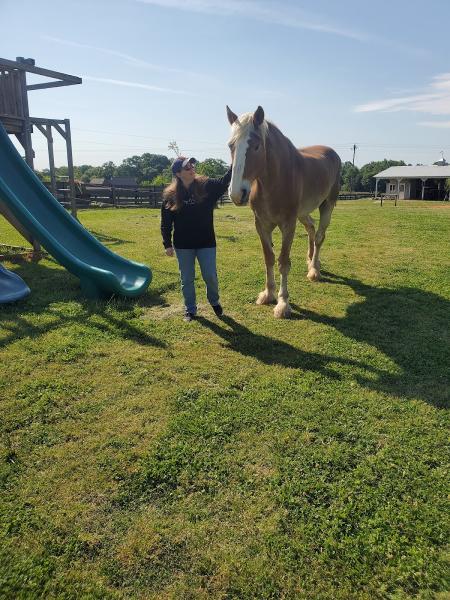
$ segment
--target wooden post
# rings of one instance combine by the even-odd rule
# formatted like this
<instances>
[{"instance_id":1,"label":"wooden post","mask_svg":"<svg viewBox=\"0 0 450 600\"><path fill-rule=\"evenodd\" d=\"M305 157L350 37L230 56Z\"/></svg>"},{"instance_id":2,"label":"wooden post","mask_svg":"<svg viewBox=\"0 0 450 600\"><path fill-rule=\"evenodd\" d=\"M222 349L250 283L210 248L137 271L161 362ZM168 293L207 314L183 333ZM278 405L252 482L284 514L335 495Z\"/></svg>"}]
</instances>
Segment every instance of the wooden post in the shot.
<instances>
[{"instance_id":1,"label":"wooden post","mask_svg":"<svg viewBox=\"0 0 450 600\"><path fill-rule=\"evenodd\" d=\"M26 72L25 70L19 70L18 75L20 82L22 102L22 106L24 122L24 126L22 138L25 151L25 159L30 168L34 170L34 154L32 146L32 140L31 136L32 128L30 121L27 93ZM18 57L16 62L22 63L26 62L22 57Z\"/></svg>"},{"instance_id":2,"label":"wooden post","mask_svg":"<svg viewBox=\"0 0 450 600\"><path fill-rule=\"evenodd\" d=\"M397 206L397 200L401 199L400 198L400 186L401 178L397 178L397 194L395 198L394 205Z\"/></svg>"},{"instance_id":3,"label":"wooden post","mask_svg":"<svg viewBox=\"0 0 450 600\"><path fill-rule=\"evenodd\" d=\"M13 84L13 78L15 77L17 82L17 94L21 93L20 98L16 95L15 99L19 106L16 106L13 114L17 114L19 110L23 119L23 129L19 139L25 150L25 159L30 168L34 170L34 154L32 146L32 140L31 136L32 130L29 113L29 109L27 91L26 74L26 70L18 70L17 75L12 76L10 71L11 79L11 84ZM33 255L36 259L40 257L41 253L41 247L39 241L34 238L19 222L14 223L11 219L8 219L17 229L33 246ZM20 63L26 63L25 59L19 57L15 60ZM14 98L14 92L10 95Z\"/></svg>"},{"instance_id":4,"label":"wooden post","mask_svg":"<svg viewBox=\"0 0 450 600\"><path fill-rule=\"evenodd\" d=\"M74 177L74 172L72 150L71 135L70 122L69 118L64 120L66 137L67 157L68 166L69 182L70 191L71 199L71 212L73 217L77 219L77 210L75 190Z\"/></svg>"},{"instance_id":5,"label":"wooden post","mask_svg":"<svg viewBox=\"0 0 450 600\"><path fill-rule=\"evenodd\" d=\"M35 120L33 120L34 125L37 127L46 138L48 147L49 162L51 181L51 190L53 195L57 200L56 176L54 160L53 143L52 130L51 126L51 122L49 121L44 124L44 122L40 123Z\"/></svg>"},{"instance_id":6,"label":"wooden post","mask_svg":"<svg viewBox=\"0 0 450 600\"><path fill-rule=\"evenodd\" d=\"M424 178L420 179L422 180L422 190L421 199L424 200L424 194L426 178Z\"/></svg>"},{"instance_id":7,"label":"wooden post","mask_svg":"<svg viewBox=\"0 0 450 600\"><path fill-rule=\"evenodd\" d=\"M52 129L51 124L46 124L46 134L48 147L49 163L51 182L51 189L53 194L56 199L57 197L56 174L54 158L53 138L52 133Z\"/></svg>"}]
</instances>

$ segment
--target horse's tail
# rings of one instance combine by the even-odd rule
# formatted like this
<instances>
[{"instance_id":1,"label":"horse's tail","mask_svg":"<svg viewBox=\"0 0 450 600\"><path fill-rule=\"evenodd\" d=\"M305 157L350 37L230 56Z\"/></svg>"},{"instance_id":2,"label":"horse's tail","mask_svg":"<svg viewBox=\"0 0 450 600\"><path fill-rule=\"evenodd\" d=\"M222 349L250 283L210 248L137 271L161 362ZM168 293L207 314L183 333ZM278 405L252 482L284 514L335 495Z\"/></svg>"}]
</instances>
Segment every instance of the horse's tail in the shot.
<instances>
[{"instance_id":1,"label":"horse's tail","mask_svg":"<svg viewBox=\"0 0 450 600\"><path fill-rule=\"evenodd\" d=\"M342 166L340 156L335 153L337 166L336 171L336 177L330 191L329 199L333 204L335 206L337 202L341 186L341 170Z\"/></svg>"}]
</instances>

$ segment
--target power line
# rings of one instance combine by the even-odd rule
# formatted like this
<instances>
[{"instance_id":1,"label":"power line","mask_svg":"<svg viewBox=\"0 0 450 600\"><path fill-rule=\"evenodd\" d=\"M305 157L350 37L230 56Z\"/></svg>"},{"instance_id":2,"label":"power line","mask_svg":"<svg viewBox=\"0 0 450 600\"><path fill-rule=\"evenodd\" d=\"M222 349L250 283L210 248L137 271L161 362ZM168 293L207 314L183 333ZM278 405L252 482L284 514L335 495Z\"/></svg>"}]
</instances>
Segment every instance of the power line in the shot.
<instances>
[{"instance_id":1,"label":"power line","mask_svg":"<svg viewBox=\"0 0 450 600\"><path fill-rule=\"evenodd\" d=\"M395 149L424 149L426 148L442 150L442 145L430 145L423 144L419 145L403 144L395 144L366 142L359 142L359 146L356 146L356 149L362 148ZM76 128L72 128L72 132L79 131L110 135L121 136L153 140L161 140L165 145L170 137L154 136L145 135L123 132ZM214 146L222 147L227 145L224 141L220 142L209 140L185 139L181 138L180 142L207 144L210 148ZM349 142L336 142L334 143L330 141L329 144L336 148L347 148ZM85 140L89 143L101 143L107 144L107 142L97 142ZM117 144L111 143L112 146Z\"/></svg>"}]
</instances>

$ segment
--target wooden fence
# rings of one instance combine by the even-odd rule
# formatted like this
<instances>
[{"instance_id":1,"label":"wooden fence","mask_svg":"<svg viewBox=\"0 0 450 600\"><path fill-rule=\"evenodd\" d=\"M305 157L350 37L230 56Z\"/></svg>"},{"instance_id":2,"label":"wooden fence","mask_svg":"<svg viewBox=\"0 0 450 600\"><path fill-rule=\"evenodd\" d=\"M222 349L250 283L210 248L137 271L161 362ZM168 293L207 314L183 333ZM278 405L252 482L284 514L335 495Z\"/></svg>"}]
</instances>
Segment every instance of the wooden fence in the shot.
<instances>
[{"instance_id":1,"label":"wooden fence","mask_svg":"<svg viewBox=\"0 0 450 600\"><path fill-rule=\"evenodd\" d=\"M157 208L161 206L162 202L162 193L165 186L154 186L134 188L116 187L111 187L99 185L77 183L75 187L77 206L81 208L105 208L109 207L122 208L138 207ZM370 192L341 192L337 200L353 200L373 197L374 194ZM70 206L70 191L64 182L58 185L57 198L64 206ZM221 198L220 203L223 204L231 201L226 194Z\"/></svg>"}]
</instances>

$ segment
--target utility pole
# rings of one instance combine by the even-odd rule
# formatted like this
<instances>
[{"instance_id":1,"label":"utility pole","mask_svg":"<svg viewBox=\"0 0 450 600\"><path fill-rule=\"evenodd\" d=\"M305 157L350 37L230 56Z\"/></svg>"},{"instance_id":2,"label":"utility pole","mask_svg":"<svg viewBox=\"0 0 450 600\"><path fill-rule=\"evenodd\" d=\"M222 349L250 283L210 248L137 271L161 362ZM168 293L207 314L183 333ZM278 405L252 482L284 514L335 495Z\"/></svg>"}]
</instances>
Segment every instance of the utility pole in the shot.
<instances>
[{"instance_id":1,"label":"utility pole","mask_svg":"<svg viewBox=\"0 0 450 600\"><path fill-rule=\"evenodd\" d=\"M353 146L353 157L352 164L354 167L355 156L356 150L358 147L355 143Z\"/></svg>"}]
</instances>

